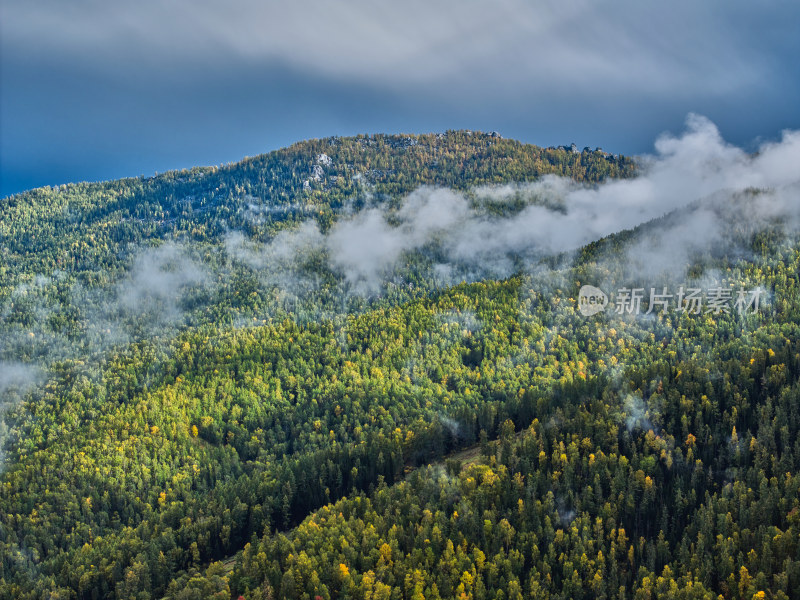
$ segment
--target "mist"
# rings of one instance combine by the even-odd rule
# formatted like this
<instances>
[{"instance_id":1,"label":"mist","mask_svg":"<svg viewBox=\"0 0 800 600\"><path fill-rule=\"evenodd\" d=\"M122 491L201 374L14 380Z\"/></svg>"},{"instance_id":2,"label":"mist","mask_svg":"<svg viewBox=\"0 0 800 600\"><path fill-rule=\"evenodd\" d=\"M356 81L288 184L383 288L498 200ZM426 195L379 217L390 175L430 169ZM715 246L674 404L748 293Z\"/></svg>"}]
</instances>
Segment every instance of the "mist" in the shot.
<instances>
[{"instance_id":1,"label":"mist","mask_svg":"<svg viewBox=\"0 0 800 600\"><path fill-rule=\"evenodd\" d=\"M648 416L648 408L642 399L638 395L628 394L623 403L624 408L627 415L625 418L626 429L630 432L637 428L640 428L646 431L655 428Z\"/></svg>"},{"instance_id":2,"label":"mist","mask_svg":"<svg viewBox=\"0 0 800 600\"><path fill-rule=\"evenodd\" d=\"M629 239L622 261L619 254L595 256L600 274L619 264L627 277L640 277L639 285L657 284L654 276L668 275L674 283L683 283L695 254L722 245L730 257L750 258L750 250L740 242L763 226L779 227L789 236L800 224L800 132L787 130L779 141L763 143L754 154L725 142L712 122L695 114L688 117L685 131L677 136L664 133L656 142L654 155L639 157L640 173L635 178L588 185L552 175L533 182L478 187L464 192L425 186L390 204L367 195L364 209L342 214L325 234L311 217L294 229L280 231L267 244L253 241L237 230L225 235L223 257L250 268L262 289L271 291L279 306L292 311L324 298L331 305L305 311L320 317L344 313L366 306L363 301L386 295L402 285L405 297L418 285L419 292L469 281L528 273L547 289L574 285L541 261L560 254L562 268L573 266L579 248L616 232L639 227L640 234ZM0 340L0 360L46 365L55 358L92 355L142 339L167 339L189 323L191 313L209 302L231 272L224 262L213 267L188 244L169 242L133 253L127 273L109 287L92 289L73 283L68 301L78 316L79 331L61 332L46 325L64 309L48 299L47 288L64 283L65 273L56 272L22 283L10 293L15 311L25 310L26 319L13 321L10 302L0 308L0 318L11 319ZM741 234L739 239L730 239L731 226ZM715 274L706 270L705 281Z\"/></svg>"},{"instance_id":3,"label":"mist","mask_svg":"<svg viewBox=\"0 0 800 600\"><path fill-rule=\"evenodd\" d=\"M176 326L183 324L188 311L183 305L193 291L209 286L214 280L208 269L192 257L187 248L169 242L157 247L145 249L136 256L127 275L117 283L109 299L101 298L96 303L98 308L86 315L90 328L98 331L108 341L116 344L167 333Z\"/></svg>"},{"instance_id":4,"label":"mist","mask_svg":"<svg viewBox=\"0 0 800 600\"><path fill-rule=\"evenodd\" d=\"M216 273L193 256L187 246L168 242L156 247L140 249L133 255L128 271L112 285L100 287L88 287L76 281L68 286L65 306L54 300L52 287L64 281L64 273L57 273L49 278L38 276L30 283L22 283L12 290L11 301L0 310L3 326L0 332L0 396L10 390L21 388L21 384L35 385L43 380L50 364L55 361L96 357L134 342L147 340L155 344L167 342L187 322L193 310L206 304L218 286Z\"/></svg>"},{"instance_id":5,"label":"mist","mask_svg":"<svg viewBox=\"0 0 800 600\"><path fill-rule=\"evenodd\" d=\"M280 307L292 310L323 297L334 303L313 313L319 317L348 312L403 285L407 293L419 285L438 288L469 281L527 273L546 285L563 287L574 284L543 264L541 259L561 254L564 269L573 265L578 248L616 232L640 227L641 234L631 239L621 262L619 255L595 257L602 270L602 260L623 265L627 276L667 275L682 284L694 254L720 244L730 256L748 258L750 250L728 235L732 225L743 235L769 225L795 235L800 222L800 132L787 130L779 141L763 143L754 154L725 142L711 121L691 114L681 135L664 134L656 141L654 155L641 157L638 177L589 185L550 175L534 182L477 187L465 192L425 186L390 204L367 196L365 209L342 214L325 234L311 217L295 228L278 232L268 244L255 242L237 230L225 236L223 256L252 270L261 288L271 290ZM22 283L10 294L16 310L28 311L26 319L9 322L0 339L0 361L4 361L0 392L36 378L20 366L21 362L46 367L53 359L96 354L139 340L166 340L190 322L194 309L207 305L230 272L224 262L212 267L187 244L168 242L134 253L126 274L109 287L88 289L74 282L69 293L70 310L77 310L79 329L68 333L49 328L48 322L64 309L47 298L47 287L64 282L65 273L56 272ZM12 318L10 302L0 309L2 319ZM415 283L405 278L408 274L420 274ZM716 275L708 270L703 277L708 280Z\"/></svg>"},{"instance_id":6,"label":"mist","mask_svg":"<svg viewBox=\"0 0 800 600\"><path fill-rule=\"evenodd\" d=\"M402 199L399 208L375 205L338 220L326 235L310 220L294 231L282 231L270 244L243 252L244 237L233 233L227 242L230 254L269 274L266 279L283 285L293 293L309 285L296 267L310 251L322 253L330 269L342 277L347 293L365 296L376 295L405 268L414 253L420 252L429 259L429 278L442 285L533 270L543 257L574 251L606 236L661 219L630 247L625 263L638 269L638 274L667 273L674 277L684 276L693 254L726 243L728 252L746 256L747 250L724 236L730 225L754 229L777 223L788 232L798 229L800 210L800 132L785 130L780 141L763 143L754 154L725 142L714 124L704 117L688 115L685 132L678 136L664 134L655 141L655 154L639 157L640 173L636 178L608 181L594 185L577 183L567 178L546 176L535 182L478 187L464 193L442 188L421 187ZM522 210L494 211L490 208L523 199Z\"/></svg>"},{"instance_id":7,"label":"mist","mask_svg":"<svg viewBox=\"0 0 800 600\"><path fill-rule=\"evenodd\" d=\"M43 374L39 368L34 365L27 364L19 362L5 361L0 361L0 407L8 400L8 396L12 394L23 394L32 387L41 382Z\"/></svg>"},{"instance_id":8,"label":"mist","mask_svg":"<svg viewBox=\"0 0 800 600\"><path fill-rule=\"evenodd\" d=\"M5 420L6 413L18 405L24 398L27 393L42 382L44 378L44 373L38 366L14 361L0 361L0 468L2 468L5 460L5 447L9 434L9 430Z\"/></svg>"}]
</instances>

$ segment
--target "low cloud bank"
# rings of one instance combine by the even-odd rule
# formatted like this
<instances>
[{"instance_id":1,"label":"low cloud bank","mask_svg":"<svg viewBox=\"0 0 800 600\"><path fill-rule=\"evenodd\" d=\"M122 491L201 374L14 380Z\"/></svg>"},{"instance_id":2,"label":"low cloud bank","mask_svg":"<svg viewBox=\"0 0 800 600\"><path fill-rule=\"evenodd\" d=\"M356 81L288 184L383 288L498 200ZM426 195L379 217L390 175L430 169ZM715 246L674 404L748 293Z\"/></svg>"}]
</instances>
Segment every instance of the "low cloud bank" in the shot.
<instances>
[{"instance_id":1,"label":"low cloud bank","mask_svg":"<svg viewBox=\"0 0 800 600\"><path fill-rule=\"evenodd\" d=\"M242 235L234 232L228 239L229 253L256 269L280 272L273 280L287 281L288 288L297 288L304 276L295 269L307 253L323 253L330 268L344 277L350 292L362 295L377 294L416 250L427 250L436 261L434 273L446 283L448 278L506 276L544 256L575 250L595 240L673 213L650 238L635 245L630 257L646 258L651 270L681 271L692 252L722 241L727 224L739 222L752 227L778 222L796 228L800 211L800 131L785 131L781 140L764 144L753 154L726 143L713 123L701 116L689 115L685 132L681 136L663 135L655 144L656 154L641 158L641 174L634 179L614 180L596 185L579 184L569 179L549 176L532 183L477 188L465 194L442 188L421 187L407 196L398 209L371 207L339 220L327 234L322 234L313 222L306 221L298 230L280 233L271 243L261 247L248 247ZM486 207L524 199L522 210L493 212Z\"/></svg>"}]
</instances>

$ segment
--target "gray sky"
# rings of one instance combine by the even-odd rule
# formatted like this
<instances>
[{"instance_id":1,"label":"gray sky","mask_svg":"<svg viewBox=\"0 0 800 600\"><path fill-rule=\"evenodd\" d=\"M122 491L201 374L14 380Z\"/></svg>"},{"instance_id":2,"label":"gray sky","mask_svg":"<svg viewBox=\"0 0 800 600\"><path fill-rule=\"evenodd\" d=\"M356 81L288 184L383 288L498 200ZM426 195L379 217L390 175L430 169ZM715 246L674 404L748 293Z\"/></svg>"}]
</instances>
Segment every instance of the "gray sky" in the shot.
<instances>
[{"instance_id":1,"label":"gray sky","mask_svg":"<svg viewBox=\"0 0 800 600\"><path fill-rule=\"evenodd\" d=\"M689 111L711 118L728 141L754 149L764 139L777 139L783 129L800 129L800 3L787 0L705 0L662 2L635 0L554 1L496 0L491 2L354 0L350 2L229 0L223 1L2 0L0 19L0 196L40 185L141 175L196 165L218 164L269 151L306 138L381 132L424 132L458 128L489 131L541 145L576 143L628 154L649 152L661 131L679 132Z\"/></svg>"}]
</instances>

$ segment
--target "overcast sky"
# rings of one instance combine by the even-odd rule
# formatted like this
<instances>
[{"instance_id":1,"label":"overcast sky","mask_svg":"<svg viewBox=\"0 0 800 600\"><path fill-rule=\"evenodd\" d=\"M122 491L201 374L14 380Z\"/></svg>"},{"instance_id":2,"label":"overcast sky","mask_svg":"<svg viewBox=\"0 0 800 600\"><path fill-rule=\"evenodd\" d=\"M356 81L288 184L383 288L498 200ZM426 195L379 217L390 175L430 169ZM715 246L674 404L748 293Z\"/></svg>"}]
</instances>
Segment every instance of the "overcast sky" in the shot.
<instances>
[{"instance_id":1,"label":"overcast sky","mask_svg":"<svg viewBox=\"0 0 800 600\"><path fill-rule=\"evenodd\" d=\"M306 138L381 132L416 133L457 129L484 130L544 146L572 143L628 154L650 152L659 133L681 131L688 112L709 117L728 141L754 149L764 139L777 139L783 129L800 129L800 4L796 0L586 1L495 0L480 3L467 0L356 0L351 2L235 0L141 0L126 2L103 0L1 0L0 30L0 196L41 185L152 174L176 168L225 163L278 148Z\"/></svg>"}]
</instances>

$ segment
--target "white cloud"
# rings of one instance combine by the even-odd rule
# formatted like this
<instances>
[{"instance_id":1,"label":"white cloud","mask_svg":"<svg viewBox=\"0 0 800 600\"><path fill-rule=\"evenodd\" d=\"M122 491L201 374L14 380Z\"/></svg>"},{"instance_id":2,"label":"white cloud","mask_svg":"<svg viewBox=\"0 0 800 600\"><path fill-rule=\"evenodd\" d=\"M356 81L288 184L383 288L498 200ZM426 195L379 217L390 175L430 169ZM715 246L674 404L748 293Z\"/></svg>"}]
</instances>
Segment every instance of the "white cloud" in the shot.
<instances>
[{"instance_id":1,"label":"white cloud","mask_svg":"<svg viewBox=\"0 0 800 600\"><path fill-rule=\"evenodd\" d=\"M12 391L23 393L31 387L41 382L43 378L43 374L41 370L38 366L16 362L6 361L0 361L0 408L5 400L4 396L7 392Z\"/></svg>"},{"instance_id":2,"label":"white cloud","mask_svg":"<svg viewBox=\"0 0 800 600\"><path fill-rule=\"evenodd\" d=\"M723 94L760 81L764 75L764 58L752 36L743 36L751 23L731 8L731 2L680 2L642 7L632 0L613 2L582 0L570 3L546 1L506 0L490 3L449 0L434 3L423 0L390 3L361 0L344 3L309 1L287 2L244 0L223 3L204 0L163 2L148 0L133 3L33 0L5 5L3 38L11 51L50 56L57 62L73 55L88 64L99 64L124 78L130 69L177 72L183 67L247 63L257 67L276 63L325 76L389 86L432 85L445 81L469 87L472 83L525 93L545 87L599 92L609 87L672 94L688 88ZM752 7L766 13L768 8Z\"/></svg>"},{"instance_id":3,"label":"white cloud","mask_svg":"<svg viewBox=\"0 0 800 600\"><path fill-rule=\"evenodd\" d=\"M534 260L544 255L574 250L603 237L677 211L653 239L634 246L629 263L645 261L650 272L680 272L694 248L705 248L722 237L724 218L751 226L779 216L787 226L797 227L800 214L800 175L794 166L800 163L800 132L785 131L781 142L765 144L755 156L725 142L712 122L695 114L688 116L686 131L680 136L663 135L656 143L657 154L643 158L643 172L634 179L612 180L595 186L578 184L569 179L549 176L533 183L476 188L470 196L493 204L522 195L531 203L511 216L492 216L472 206L468 197L452 190L422 187L405 198L400 209L370 208L337 222L324 238L314 225L305 224L297 233L283 232L264 252L273 256L277 248L289 249L279 263L290 266L299 249L307 247L310 239L316 249L325 248L332 268L342 274L354 292L372 294L401 267L405 254L435 243L445 261L437 267L440 275L468 272L477 277L509 275L512 254ZM751 187L767 190L754 196L745 192Z\"/></svg>"}]
</instances>

